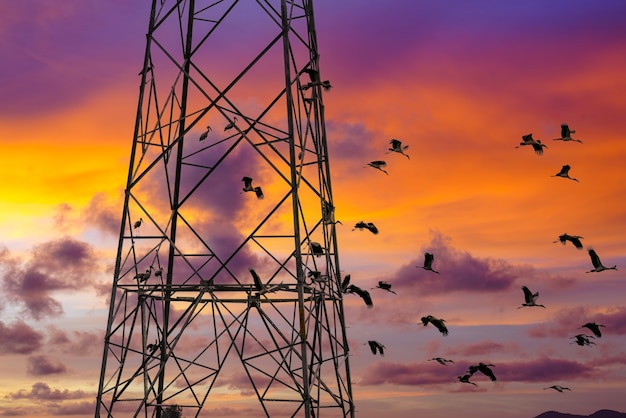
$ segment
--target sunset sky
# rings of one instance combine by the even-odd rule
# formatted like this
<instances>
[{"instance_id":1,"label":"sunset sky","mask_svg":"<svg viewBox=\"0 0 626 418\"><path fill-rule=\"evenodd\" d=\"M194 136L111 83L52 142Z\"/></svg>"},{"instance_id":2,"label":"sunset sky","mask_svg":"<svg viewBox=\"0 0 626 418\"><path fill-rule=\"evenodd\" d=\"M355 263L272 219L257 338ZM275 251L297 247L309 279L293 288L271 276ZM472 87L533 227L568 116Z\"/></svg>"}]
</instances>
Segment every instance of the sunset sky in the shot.
<instances>
[{"instance_id":1,"label":"sunset sky","mask_svg":"<svg viewBox=\"0 0 626 418\"><path fill-rule=\"evenodd\" d=\"M383 280L391 283L397 295L373 289L374 309L367 309L357 296L345 296L353 394L358 418L533 417L548 410L586 415L603 408L626 412L626 128L626 2L619 0L474 0L315 0L315 8L321 76L333 84L324 97L329 154L342 272L366 290ZM150 5L148 0L0 1L0 159L0 417L93 416L134 126ZM493 363L497 381L475 374L476 387L456 381L470 363ZM570 337L588 330L578 328L589 321L605 325L594 346L577 346ZM422 327L420 317L430 314L445 319L450 333L445 338L433 326ZM548 146L540 157L529 147L515 148L528 133ZM547 308L523 307L522 285L540 293L538 302ZM618 268L593 274L587 248L595 248L605 266ZM563 233L582 236L583 250L553 242ZM387 152L390 138L402 139L410 159ZM562 123L568 123L580 143L557 141ZM365 343L375 339L386 345L385 357L373 356ZM436 274L419 268L426 252L434 253ZM358 221L375 222L380 234L352 230ZM250 417L226 405L210 416ZM225 49L219 70L226 72L237 49ZM388 175L365 166L369 161L386 159ZM568 163L577 182L552 176ZM453 359L446 367L429 360L435 356ZM554 384L572 388L564 393L543 389ZM248 32L254 29L254 16L246 16ZM231 385L235 398L244 389Z\"/></svg>"}]
</instances>

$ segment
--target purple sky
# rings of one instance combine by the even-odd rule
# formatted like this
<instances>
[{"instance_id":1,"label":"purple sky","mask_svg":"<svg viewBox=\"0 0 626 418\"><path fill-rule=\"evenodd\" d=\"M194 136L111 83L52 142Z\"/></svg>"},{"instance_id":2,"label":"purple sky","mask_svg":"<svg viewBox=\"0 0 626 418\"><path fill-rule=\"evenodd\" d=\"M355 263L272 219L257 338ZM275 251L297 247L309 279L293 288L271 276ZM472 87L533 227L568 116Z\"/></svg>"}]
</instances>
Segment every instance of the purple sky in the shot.
<instances>
[{"instance_id":1,"label":"purple sky","mask_svg":"<svg viewBox=\"0 0 626 418\"><path fill-rule=\"evenodd\" d=\"M533 417L548 409L584 415L603 408L625 411L626 361L626 236L624 115L626 111L626 3L620 0L506 1L317 0L315 7L322 79L330 79L334 88L324 94L334 197L342 272L366 290L383 280L391 283L397 295L371 288L375 308L368 310L357 296L347 295L345 301L354 396L358 417L441 418L464 416L511 418ZM147 0L0 2L0 138L3 144L0 215L0 416L93 416L129 157L149 10ZM223 166L225 181L207 191L205 227L222 249L238 244L240 233L230 225L230 216L247 210L240 193L240 169L249 157L241 152ZM474 387L457 381L471 363L494 363L497 382L476 374ZM607 326L590 347L572 344L583 323L594 321ZM540 158L527 147L514 148L529 131L549 147ZM224 45L222 59L208 64L227 75L237 65L237 56ZM543 308L517 308L523 301L522 284L539 293ZM215 411L212 416L256 416L235 401ZM431 325L423 327L419 319L426 314L445 319L450 333L444 337ZM589 246L595 248L605 265L620 269L590 274ZM583 236L584 251L552 242L565 232ZM411 159L386 154L389 138L402 138ZM569 123L583 143L551 141L559 135L561 123ZM243 400L249 395L234 371L224 385ZM232 38L255 32L255 15L241 11L242 32ZM369 160L387 158L389 176L363 167ZM386 345L385 357L373 356L365 343L373 338ZM382 232L377 235L351 229L359 221L374 222ZM579 183L550 176L569 163ZM426 251L435 254L434 273L420 269ZM573 390L561 393L543 388L557 383ZM445 366L429 360L434 356L455 360ZM254 256L250 252L242 262L243 275ZM249 166L249 175L257 177L257 167Z\"/></svg>"}]
</instances>

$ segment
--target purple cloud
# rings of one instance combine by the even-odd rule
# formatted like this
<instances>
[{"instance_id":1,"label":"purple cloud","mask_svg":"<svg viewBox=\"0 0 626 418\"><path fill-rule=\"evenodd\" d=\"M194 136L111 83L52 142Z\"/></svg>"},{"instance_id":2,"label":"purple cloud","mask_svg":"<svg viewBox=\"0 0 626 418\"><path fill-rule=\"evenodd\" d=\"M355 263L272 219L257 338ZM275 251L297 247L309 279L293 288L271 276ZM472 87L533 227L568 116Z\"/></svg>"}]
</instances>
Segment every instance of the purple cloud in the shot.
<instances>
[{"instance_id":1,"label":"purple cloud","mask_svg":"<svg viewBox=\"0 0 626 418\"><path fill-rule=\"evenodd\" d=\"M0 354L30 354L36 351L42 347L43 336L38 332L21 320L17 320L12 325L6 325L0 320Z\"/></svg>"},{"instance_id":2,"label":"purple cloud","mask_svg":"<svg viewBox=\"0 0 626 418\"><path fill-rule=\"evenodd\" d=\"M48 384L42 382L38 382L33 384L30 391L25 390L23 389L17 392L11 392L4 396L6 398L15 400L20 399L27 399L35 401L62 401L72 399L79 399L91 396L91 394L88 394L81 390L71 391L67 389L63 390L55 389L51 389Z\"/></svg>"},{"instance_id":3,"label":"purple cloud","mask_svg":"<svg viewBox=\"0 0 626 418\"><path fill-rule=\"evenodd\" d=\"M603 335L609 334L620 335L626 334L626 307L622 306L611 308L602 313L594 313L590 308L580 306L579 307L562 309L555 313L552 320L548 322L532 326L526 330L526 334L531 337L538 338L544 338L553 336L562 337L569 336L579 333L591 333L588 329L579 327L588 322L594 322L605 326L600 329Z\"/></svg>"},{"instance_id":4,"label":"purple cloud","mask_svg":"<svg viewBox=\"0 0 626 418\"><path fill-rule=\"evenodd\" d=\"M486 340L477 343L451 348L446 350L446 355L457 355L466 356L483 355L493 353L514 352L520 350L516 343L500 343L490 340Z\"/></svg>"},{"instance_id":5,"label":"purple cloud","mask_svg":"<svg viewBox=\"0 0 626 418\"><path fill-rule=\"evenodd\" d=\"M34 376L41 376L66 373L67 369L65 365L61 361L54 357L46 355L35 355L27 358L27 373Z\"/></svg>"},{"instance_id":6,"label":"purple cloud","mask_svg":"<svg viewBox=\"0 0 626 418\"><path fill-rule=\"evenodd\" d=\"M22 262L4 256L0 261L5 270L2 278L7 296L23 305L26 313L36 319L40 319L46 316L60 315L63 311L61 304L50 295L55 291L75 291L91 286L93 274L96 267L94 252L89 244L69 238L64 238L38 245L32 251L31 258L26 262Z\"/></svg>"},{"instance_id":7,"label":"purple cloud","mask_svg":"<svg viewBox=\"0 0 626 418\"><path fill-rule=\"evenodd\" d=\"M99 350L101 347L101 342L103 339L103 335L97 332L77 331L73 331L71 337L64 331L54 327L50 327L48 331L48 338L47 345L53 347L59 348L63 353L84 356L92 354L95 350Z\"/></svg>"}]
</instances>

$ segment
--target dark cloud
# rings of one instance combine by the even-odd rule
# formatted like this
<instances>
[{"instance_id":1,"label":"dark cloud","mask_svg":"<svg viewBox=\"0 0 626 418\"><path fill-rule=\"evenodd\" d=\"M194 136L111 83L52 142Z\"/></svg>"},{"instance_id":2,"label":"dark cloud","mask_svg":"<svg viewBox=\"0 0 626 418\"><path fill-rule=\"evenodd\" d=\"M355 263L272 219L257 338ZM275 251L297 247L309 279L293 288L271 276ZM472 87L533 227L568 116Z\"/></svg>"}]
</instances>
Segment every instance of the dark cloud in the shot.
<instances>
[{"instance_id":1,"label":"dark cloud","mask_svg":"<svg viewBox=\"0 0 626 418\"><path fill-rule=\"evenodd\" d=\"M25 312L37 320L47 316L60 315L63 311L61 304L51 294L57 291L75 291L86 288L92 285L96 266L95 255L92 248L89 244L69 238L63 238L57 240L44 243L37 246L33 249L30 259L26 262L5 257L1 260L4 273L2 277L6 294L9 301L16 301L24 306Z\"/></svg>"},{"instance_id":2,"label":"dark cloud","mask_svg":"<svg viewBox=\"0 0 626 418\"><path fill-rule=\"evenodd\" d=\"M398 363L387 361L379 361L372 365L368 366L356 384L365 386L387 384L408 385L412 386L450 383L456 381L456 377L465 369L461 366L455 365L443 367L437 364L430 364L436 362L412 363Z\"/></svg>"},{"instance_id":3,"label":"dark cloud","mask_svg":"<svg viewBox=\"0 0 626 418\"><path fill-rule=\"evenodd\" d=\"M46 355L34 355L27 358L27 373L34 376L41 376L59 374L64 374L67 370L66 366L58 359L54 357Z\"/></svg>"},{"instance_id":4,"label":"dark cloud","mask_svg":"<svg viewBox=\"0 0 626 418\"><path fill-rule=\"evenodd\" d=\"M27 399L35 401L61 401L73 399L81 399L92 395L93 394L88 394L81 390L71 391L67 389L62 390L56 389L51 389L48 384L42 382L38 382L33 384L29 392L23 389L17 392L11 392L4 396L6 398L15 400L20 399Z\"/></svg>"},{"instance_id":5,"label":"dark cloud","mask_svg":"<svg viewBox=\"0 0 626 418\"><path fill-rule=\"evenodd\" d=\"M446 355L458 355L465 356L484 355L492 353L512 352L519 351L519 347L514 343L501 343L490 340L486 340L477 343L454 347L446 350Z\"/></svg>"},{"instance_id":6,"label":"dark cloud","mask_svg":"<svg viewBox=\"0 0 626 418\"><path fill-rule=\"evenodd\" d=\"M6 325L0 320L0 354L30 354L40 349L42 345L43 337L41 334L21 320L17 320L12 325Z\"/></svg>"},{"instance_id":7,"label":"dark cloud","mask_svg":"<svg viewBox=\"0 0 626 418\"><path fill-rule=\"evenodd\" d=\"M626 334L626 307L623 306L606 309L601 314L587 307L579 306L578 307L561 309L555 313L550 321L529 327L526 331L527 335L534 338L559 337L571 336L580 333L591 333L585 328L580 328L584 323L593 322L604 325L601 329L603 335L622 335Z\"/></svg>"},{"instance_id":8,"label":"dark cloud","mask_svg":"<svg viewBox=\"0 0 626 418\"><path fill-rule=\"evenodd\" d=\"M561 359L553 359L545 357L529 361L511 362L496 365L494 371L499 380L504 381L545 382L583 378L589 377L593 375L593 367L591 366L574 361Z\"/></svg>"},{"instance_id":9,"label":"dark cloud","mask_svg":"<svg viewBox=\"0 0 626 418\"><path fill-rule=\"evenodd\" d=\"M537 274L531 266L513 265L504 260L488 258L478 258L466 251L458 250L451 245L451 239L434 230L430 244L423 248L418 257L399 269L390 277L395 289L409 288L416 289L421 295L441 295L456 291L484 293L489 292L497 292L510 289L519 278L527 279ZM423 266L425 252L433 253L434 257L433 268L441 273L439 275L415 266Z\"/></svg>"}]
</instances>

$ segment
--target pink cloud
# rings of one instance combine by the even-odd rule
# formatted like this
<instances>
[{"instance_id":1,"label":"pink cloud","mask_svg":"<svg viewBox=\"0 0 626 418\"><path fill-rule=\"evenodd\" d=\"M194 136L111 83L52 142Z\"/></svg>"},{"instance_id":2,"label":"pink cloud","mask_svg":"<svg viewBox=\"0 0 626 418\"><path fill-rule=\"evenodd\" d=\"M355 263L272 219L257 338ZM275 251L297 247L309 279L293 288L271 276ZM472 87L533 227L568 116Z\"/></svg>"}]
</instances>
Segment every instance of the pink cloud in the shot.
<instances>
[{"instance_id":1,"label":"pink cloud","mask_svg":"<svg viewBox=\"0 0 626 418\"><path fill-rule=\"evenodd\" d=\"M30 354L36 351L42 347L43 336L38 332L21 320L17 320L12 325L6 325L0 320L0 353L5 354Z\"/></svg>"},{"instance_id":2,"label":"pink cloud","mask_svg":"<svg viewBox=\"0 0 626 418\"><path fill-rule=\"evenodd\" d=\"M34 376L40 376L58 374L64 374L67 370L66 366L58 359L54 357L46 355L34 355L27 358L27 373Z\"/></svg>"},{"instance_id":3,"label":"pink cloud","mask_svg":"<svg viewBox=\"0 0 626 418\"><path fill-rule=\"evenodd\" d=\"M88 394L81 390L71 391L67 389L62 390L56 389L51 389L48 384L41 382L37 382L32 385L30 391L24 390L23 389L17 392L11 392L4 396L5 398L17 400L18 399L27 399L35 401L62 401L72 399L81 399L92 395L93 394Z\"/></svg>"}]
</instances>

